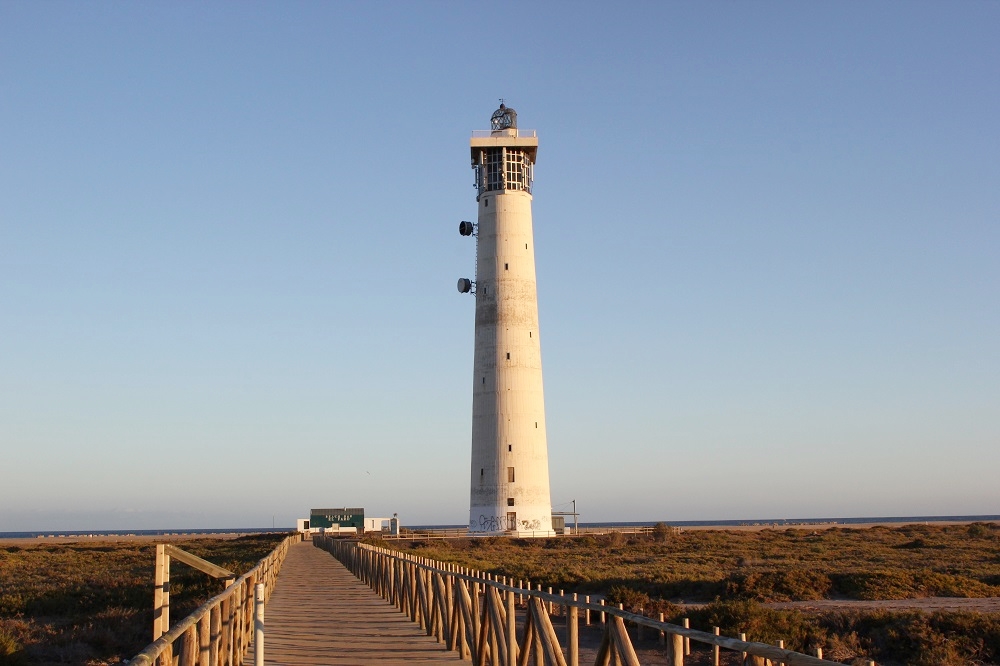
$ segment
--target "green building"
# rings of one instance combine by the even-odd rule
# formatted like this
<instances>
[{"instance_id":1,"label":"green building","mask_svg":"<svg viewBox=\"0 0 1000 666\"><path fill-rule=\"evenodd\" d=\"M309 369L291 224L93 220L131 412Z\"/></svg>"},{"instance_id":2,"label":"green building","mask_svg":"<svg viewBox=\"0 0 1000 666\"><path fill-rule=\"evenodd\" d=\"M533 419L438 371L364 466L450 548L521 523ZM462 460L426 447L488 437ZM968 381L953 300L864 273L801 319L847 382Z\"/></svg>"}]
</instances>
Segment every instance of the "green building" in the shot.
<instances>
[{"instance_id":1,"label":"green building","mask_svg":"<svg viewBox=\"0 0 1000 666\"><path fill-rule=\"evenodd\" d=\"M354 527L362 534L364 533L364 508L320 508L318 509L311 509L310 514L309 527L313 529L317 528Z\"/></svg>"}]
</instances>

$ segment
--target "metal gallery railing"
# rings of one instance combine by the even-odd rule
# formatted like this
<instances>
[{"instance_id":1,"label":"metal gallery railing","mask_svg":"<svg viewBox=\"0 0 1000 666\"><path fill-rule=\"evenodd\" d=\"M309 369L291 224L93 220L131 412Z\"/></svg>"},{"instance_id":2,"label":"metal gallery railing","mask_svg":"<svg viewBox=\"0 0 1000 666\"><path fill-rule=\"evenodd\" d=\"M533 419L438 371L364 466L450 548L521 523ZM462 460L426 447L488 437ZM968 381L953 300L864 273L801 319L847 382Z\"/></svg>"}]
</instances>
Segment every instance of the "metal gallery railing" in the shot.
<instances>
[{"instance_id":1,"label":"metal gallery railing","mask_svg":"<svg viewBox=\"0 0 1000 666\"><path fill-rule=\"evenodd\" d=\"M263 584L264 598L269 598L290 544L301 541L301 535L296 534L286 538L269 554L222 592L210 599L185 618L179 621L127 663L131 666L242 666L254 634L254 592L256 584Z\"/></svg>"},{"instance_id":2,"label":"metal gallery railing","mask_svg":"<svg viewBox=\"0 0 1000 666\"><path fill-rule=\"evenodd\" d=\"M753 666L819 666L836 663L767 644L746 641L670 624L617 608L541 591L478 571L350 540L317 535L313 539L315 545L328 551L344 564L353 574L451 650L478 665L517 666L548 664L555 666L580 666L579 619L582 612L588 620L596 612L604 629L594 666L624 665L641 666L626 627L627 623L659 634L672 666L684 666L691 641L712 646L712 663L719 665L721 650L742 653L741 663ZM565 645L561 645L551 619L558 613L565 617ZM517 630L517 606L522 606L523 628Z\"/></svg>"},{"instance_id":3,"label":"metal gallery railing","mask_svg":"<svg viewBox=\"0 0 1000 666\"><path fill-rule=\"evenodd\" d=\"M489 138L498 136L503 137L530 138L537 138L537 130L529 129L507 129L505 130L475 130L471 133L473 138Z\"/></svg>"}]
</instances>

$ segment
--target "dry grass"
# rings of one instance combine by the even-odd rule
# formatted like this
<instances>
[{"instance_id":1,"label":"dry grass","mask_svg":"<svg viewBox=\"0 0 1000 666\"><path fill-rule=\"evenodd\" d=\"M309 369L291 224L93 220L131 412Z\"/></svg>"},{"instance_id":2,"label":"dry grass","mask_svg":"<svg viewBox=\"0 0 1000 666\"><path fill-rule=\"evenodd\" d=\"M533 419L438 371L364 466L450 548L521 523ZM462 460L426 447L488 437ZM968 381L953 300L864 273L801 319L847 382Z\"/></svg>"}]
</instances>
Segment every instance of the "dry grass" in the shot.
<instances>
[{"instance_id":1,"label":"dry grass","mask_svg":"<svg viewBox=\"0 0 1000 666\"><path fill-rule=\"evenodd\" d=\"M752 599L765 602L833 598L868 599L896 599L941 596L979 597L1000 596L1000 529L993 524L879 527L860 529L726 531L692 530L665 539L617 534L533 540L501 538L387 542L388 546L498 574L581 592L606 593L613 586L628 586L651 596L678 601L711 601L717 599Z\"/></svg>"},{"instance_id":2,"label":"dry grass","mask_svg":"<svg viewBox=\"0 0 1000 666\"><path fill-rule=\"evenodd\" d=\"M871 658L884 665L947 666L1000 663L1000 613L867 611L812 613L766 608L761 602L832 598L899 599L939 596L981 597L1000 596L1000 527L990 524L936 526L916 525L859 529L727 531L691 531L665 537L615 535L531 540L496 538L418 542L387 542L382 545L497 574L576 592L603 595L633 610L641 608L651 617L663 611L670 622L689 615L693 627L707 630L718 625L726 636L746 632L751 640L769 642L784 640L788 648L803 651L823 645L826 657L843 663L862 664ZM683 609L671 602L709 602L705 607Z\"/></svg>"}]
</instances>

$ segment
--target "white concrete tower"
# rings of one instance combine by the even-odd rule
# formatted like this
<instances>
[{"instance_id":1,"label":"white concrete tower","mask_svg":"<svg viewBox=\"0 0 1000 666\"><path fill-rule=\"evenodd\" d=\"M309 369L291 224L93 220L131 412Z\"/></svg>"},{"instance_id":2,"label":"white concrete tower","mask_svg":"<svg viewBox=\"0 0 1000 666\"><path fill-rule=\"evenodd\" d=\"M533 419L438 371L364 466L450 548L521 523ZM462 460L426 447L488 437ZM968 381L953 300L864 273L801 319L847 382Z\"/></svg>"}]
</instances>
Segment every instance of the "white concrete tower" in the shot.
<instances>
[{"instance_id":1,"label":"white concrete tower","mask_svg":"<svg viewBox=\"0 0 1000 666\"><path fill-rule=\"evenodd\" d=\"M507 533L522 536L553 536L552 526L531 207L531 184L538 143L535 131L518 130L514 110L501 105L491 118L492 130L473 133L470 146L477 191L478 225L462 222L459 233L477 237L476 281L459 280L459 291L474 293L476 302L471 475L470 532Z\"/></svg>"}]
</instances>

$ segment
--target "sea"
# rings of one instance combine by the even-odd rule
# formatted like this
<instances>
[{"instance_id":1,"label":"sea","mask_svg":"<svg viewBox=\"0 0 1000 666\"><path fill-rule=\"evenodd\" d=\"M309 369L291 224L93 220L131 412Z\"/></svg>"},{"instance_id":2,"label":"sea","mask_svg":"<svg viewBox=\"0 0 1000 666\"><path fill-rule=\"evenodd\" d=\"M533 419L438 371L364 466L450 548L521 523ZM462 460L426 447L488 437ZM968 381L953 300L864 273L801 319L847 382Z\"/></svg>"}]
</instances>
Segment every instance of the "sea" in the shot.
<instances>
[{"instance_id":1,"label":"sea","mask_svg":"<svg viewBox=\"0 0 1000 666\"><path fill-rule=\"evenodd\" d=\"M669 526L682 527L733 527L760 526L783 527L822 525L828 526L837 524L848 525L883 523L897 523L902 524L944 522L985 522L1000 521L1000 515L967 515L963 516L908 516L874 517L818 518L743 519L679 521L675 520L618 522L579 522L579 528L651 527L661 522ZM466 525L404 525L411 529L440 529L444 528L461 529ZM573 525L572 516L564 514L568 525Z\"/></svg>"},{"instance_id":2,"label":"sea","mask_svg":"<svg viewBox=\"0 0 1000 666\"><path fill-rule=\"evenodd\" d=\"M961 515L957 516L897 516L818 518L782 518L766 519L679 521L670 520L650 521L579 522L580 528L639 527L649 527L661 522L669 526L682 527L729 527L754 526L787 527L821 525L849 525L879 523L916 523L1000 521L1000 515ZM108 530L0 532L0 539L48 538L54 537L149 536L172 536L217 534L224 535L290 532L296 528L288 527L207 528L144 530ZM467 525L403 525L408 528L417 530L428 529L462 529ZM572 524L571 516L566 516L568 524Z\"/></svg>"},{"instance_id":3,"label":"sea","mask_svg":"<svg viewBox=\"0 0 1000 666\"><path fill-rule=\"evenodd\" d=\"M90 537L113 536L117 537L136 536L158 536L207 535L211 534L228 535L235 535L269 533L283 533L296 530L292 527L226 528L159 529L143 530L89 530L75 531L71 530L8 532L0 532L0 539L52 538L59 537Z\"/></svg>"}]
</instances>

